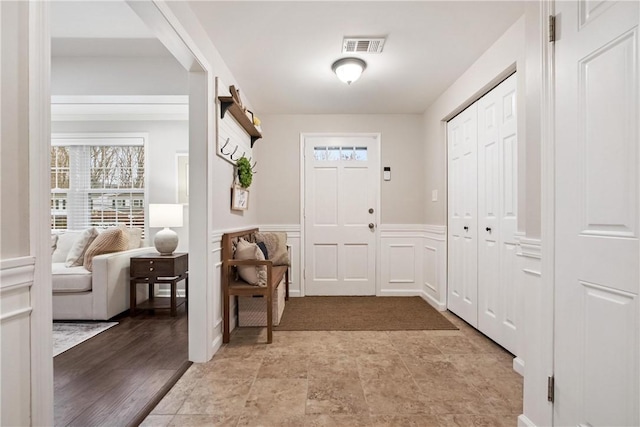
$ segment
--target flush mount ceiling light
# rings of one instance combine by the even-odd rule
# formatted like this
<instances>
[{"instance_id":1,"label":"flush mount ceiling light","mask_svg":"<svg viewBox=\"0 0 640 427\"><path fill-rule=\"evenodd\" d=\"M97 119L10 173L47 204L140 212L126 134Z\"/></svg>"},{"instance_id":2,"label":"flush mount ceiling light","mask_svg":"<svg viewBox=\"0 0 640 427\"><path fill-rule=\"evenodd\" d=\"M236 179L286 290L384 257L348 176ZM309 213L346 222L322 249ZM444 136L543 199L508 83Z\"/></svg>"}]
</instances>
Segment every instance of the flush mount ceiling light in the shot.
<instances>
[{"instance_id":1,"label":"flush mount ceiling light","mask_svg":"<svg viewBox=\"0 0 640 427\"><path fill-rule=\"evenodd\" d=\"M362 60L358 58L342 58L333 63L332 69L339 79L349 85L359 79L362 73L366 67L366 63Z\"/></svg>"}]
</instances>

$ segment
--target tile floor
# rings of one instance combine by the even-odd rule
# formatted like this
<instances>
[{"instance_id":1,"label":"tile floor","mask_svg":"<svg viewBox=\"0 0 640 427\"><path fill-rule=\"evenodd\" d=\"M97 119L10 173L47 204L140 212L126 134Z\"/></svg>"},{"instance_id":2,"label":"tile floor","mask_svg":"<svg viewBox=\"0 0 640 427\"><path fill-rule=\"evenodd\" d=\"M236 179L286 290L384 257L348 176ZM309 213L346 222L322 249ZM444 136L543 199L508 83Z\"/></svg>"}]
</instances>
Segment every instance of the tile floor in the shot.
<instances>
[{"instance_id":1,"label":"tile floor","mask_svg":"<svg viewBox=\"0 0 640 427\"><path fill-rule=\"evenodd\" d=\"M454 331L340 332L336 331L316 332L275 331L272 345L263 344L267 330L256 328L243 328L234 332L230 344L224 346L209 363L193 365L144 421L143 426L397 426L517 426L517 417L522 411L522 378L512 370L512 356L452 314L443 313L461 329Z\"/></svg>"}]
</instances>

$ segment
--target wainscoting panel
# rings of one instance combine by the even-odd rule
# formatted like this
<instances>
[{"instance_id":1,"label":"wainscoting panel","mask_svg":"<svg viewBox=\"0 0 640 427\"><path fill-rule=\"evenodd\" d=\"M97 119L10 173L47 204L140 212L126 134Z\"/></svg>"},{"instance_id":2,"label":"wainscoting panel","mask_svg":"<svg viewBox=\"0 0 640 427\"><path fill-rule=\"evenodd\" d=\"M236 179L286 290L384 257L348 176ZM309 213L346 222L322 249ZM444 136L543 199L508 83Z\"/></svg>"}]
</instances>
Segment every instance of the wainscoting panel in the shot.
<instances>
[{"instance_id":1,"label":"wainscoting panel","mask_svg":"<svg viewBox=\"0 0 640 427\"><path fill-rule=\"evenodd\" d=\"M12 409L3 412L0 421L0 425L24 425L31 417L31 370L30 359L24 357L31 353L30 347L31 335L31 290L34 280L35 260L32 256L0 261L0 332L3 344L0 350L1 368L0 366L2 407Z\"/></svg>"},{"instance_id":2,"label":"wainscoting panel","mask_svg":"<svg viewBox=\"0 0 640 427\"><path fill-rule=\"evenodd\" d=\"M419 249L422 245L422 230L420 225L380 225L379 253L378 260L379 276L377 292L378 296L398 296L419 295L422 278L422 269L421 254Z\"/></svg>"},{"instance_id":3,"label":"wainscoting panel","mask_svg":"<svg viewBox=\"0 0 640 427\"><path fill-rule=\"evenodd\" d=\"M377 294L381 296L420 296L440 311L446 309L446 226L403 224L398 225L384 224L380 226L380 240L378 246L378 277ZM287 232L291 260L290 281L290 297L304 296L302 285L303 279L301 243L301 229L299 224L267 224L259 227L262 232Z\"/></svg>"},{"instance_id":4,"label":"wainscoting panel","mask_svg":"<svg viewBox=\"0 0 640 427\"><path fill-rule=\"evenodd\" d=\"M385 296L402 296L413 295L420 296L436 308L443 311L446 307L446 282L446 227L426 225L385 224L380 227L379 260L379 272L378 295Z\"/></svg>"},{"instance_id":5,"label":"wainscoting panel","mask_svg":"<svg viewBox=\"0 0 640 427\"><path fill-rule=\"evenodd\" d=\"M552 311L545 307L542 271L541 240L528 238L521 234L518 237L518 261L517 284L520 288L522 314L516 318L519 326L517 357L513 361L514 371L524 375L524 399L525 403L524 414L519 416L519 426L546 425L547 415L552 404L547 401L547 376L553 375L547 368L551 362L552 354L545 354L545 349L552 348L541 340L552 340ZM538 375L528 375L527 372L536 372ZM526 337L523 331L527 330Z\"/></svg>"},{"instance_id":6,"label":"wainscoting panel","mask_svg":"<svg viewBox=\"0 0 640 427\"><path fill-rule=\"evenodd\" d=\"M447 240L446 242L447 231L446 226L424 225L423 248L423 279L424 281L422 290L424 299L440 311L446 310L447 280Z\"/></svg>"}]
</instances>

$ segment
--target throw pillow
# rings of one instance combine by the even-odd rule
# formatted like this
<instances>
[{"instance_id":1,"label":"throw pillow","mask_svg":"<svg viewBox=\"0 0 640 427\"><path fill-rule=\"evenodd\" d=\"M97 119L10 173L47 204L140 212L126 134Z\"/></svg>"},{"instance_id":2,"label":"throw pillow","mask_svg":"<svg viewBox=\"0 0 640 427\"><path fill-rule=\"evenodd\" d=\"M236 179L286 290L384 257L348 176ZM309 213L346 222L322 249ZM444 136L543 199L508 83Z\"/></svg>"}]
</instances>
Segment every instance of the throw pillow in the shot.
<instances>
[{"instance_id":1,"label":"throw pillow","mask_svg":"<svg viewBox=\"0 0 640 427\"><path fill-rule=\"evenodd\" d=\"M286 244L287 236L285 232L257 232L255 235L256 242L263 242L266 246L269 257L268 259L272 261L274 266L283 265L289 266L290 262Z\"/></svg>"},{"instance_id":2,"label":"throw pillow","mask_svg":"<svg viewBox=\"0 0 640 427\"><path fill-rule=\"evenodd\" d=\"M92 265L93 257L98 255L122 251L127 250L128 246L128 234L118 227L116 228L110 228L99 234L87 249L85 253L84 266L87 270L92 271Z\"/></svg>"},{"instance_id":3,"label":"throw pillow","mask_svg":"<svg viewBox=\"0 0 640 427\"><path fill-rule=\"evenodd\" d=\"M59 234L57 239L56 248L52 255L52 263L65 263L66 261L67 255L76 240L81 233L81 230L74 230L72 231L66 231Z\"/></svg>"},{"instance_id":4,"label":"throw pillow","mask_svg":"<svg viewBox=\"0 0 640 427\"><path fill-rule=\"evenodd\" d=\"M136 249L140 247L141 246L142 236L142 229L140 228L126 228L126 232L128 233L129 240L128 249Z\"/></svg>"},{"instance_id":5,"label":"throw pillow","mask_svg":"<svg viewBox=\"0 0 640 427\"><path fill-rule=\"evenodd\" d=\"M257 266L246 265L242 266L238 266L237 269L239 275L246 283L256 286L266 286L267 278L266 266ZM236 250L234 255L234 259L239 260L265 260L264 256L262 252L255 243L251 243L241 238L236 245Z\"/></svg>"},{"instance_id":6,"label":"throw pillow","mask_svg":"<svg viewBox=\"0 0 640 427\"><path fill-rule=\"evenodd\" d=\"M71 247L66 257L65 266L68 267L81 266L84 262L84 255L86 250L96 237L98 234L97 230L93 227L91 227L82 231Z\"/></svg>"},{"instance_id":7,"label":"throw pillow","mask_svg":"<svg viewBox=\"0 0 640 427\"><path fill-rule=\"evenodd\" d=\"M262 252L264 256L265 259L269 259L268 252L267 248L264 242L258 242L257 245Z\"/></svg>"}]
</instances>

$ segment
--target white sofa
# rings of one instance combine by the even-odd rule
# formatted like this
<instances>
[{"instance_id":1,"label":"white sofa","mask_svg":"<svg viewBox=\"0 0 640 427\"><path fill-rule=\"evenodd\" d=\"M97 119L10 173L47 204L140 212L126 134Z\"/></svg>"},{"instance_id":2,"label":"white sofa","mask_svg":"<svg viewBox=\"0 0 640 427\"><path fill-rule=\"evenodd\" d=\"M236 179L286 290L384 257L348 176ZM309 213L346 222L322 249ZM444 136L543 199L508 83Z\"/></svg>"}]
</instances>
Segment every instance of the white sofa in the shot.
<instances>
[{"instance_id":1,"label":"white sofa","mask_svg":"<svg viewBox=\"0 0 640 427\"><path fill-rule=\"evenodd\" d=\"M120 252L98 255L93 258L93 271L89 271L82 266L72 267L66 267L65 262L67 254L75 237L79 235L81 231L69 231L59 235L52 258L53 320L107 320L129 309L129 271L130 257L143 254L156 252L153 247L139 247ZM145 245L142 241L137 246Z\"/></svg>"}]
</instances>

